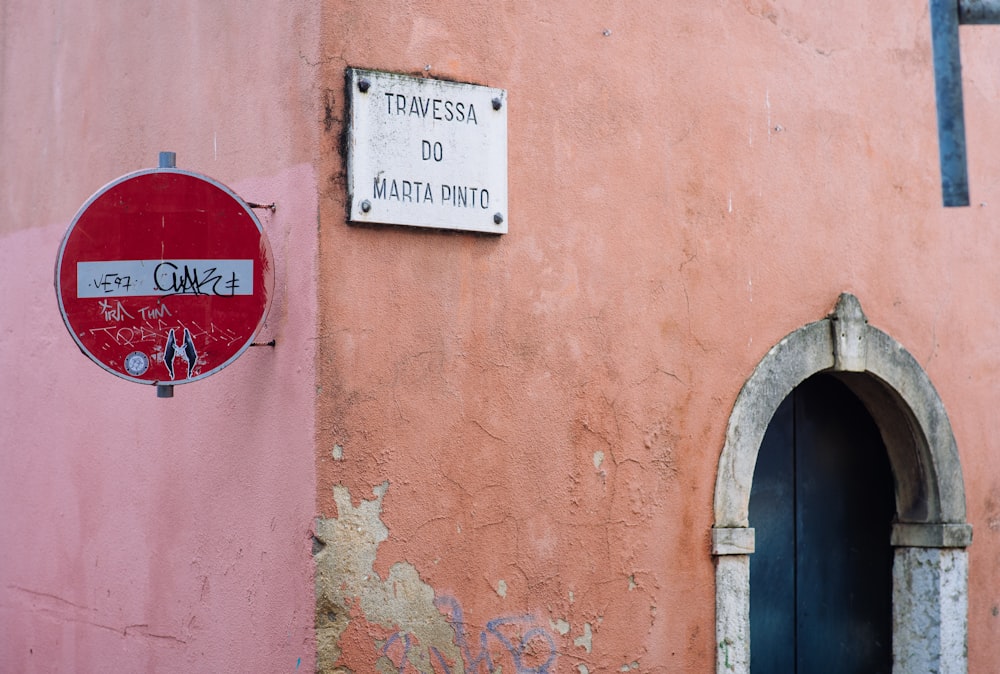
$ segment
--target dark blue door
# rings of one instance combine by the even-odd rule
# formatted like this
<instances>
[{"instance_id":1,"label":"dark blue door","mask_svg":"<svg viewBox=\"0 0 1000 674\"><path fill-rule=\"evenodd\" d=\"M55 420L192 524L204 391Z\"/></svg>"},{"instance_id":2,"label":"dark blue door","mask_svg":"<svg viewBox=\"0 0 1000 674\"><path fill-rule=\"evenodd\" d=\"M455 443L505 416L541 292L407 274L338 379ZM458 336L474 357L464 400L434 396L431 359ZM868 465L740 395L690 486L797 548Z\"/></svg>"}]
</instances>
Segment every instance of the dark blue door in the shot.
<instances>
[{"instance_id":1,"label":"dark blue door","mask_svg":"<svg viewBox=\"0 0 1000 674\"><path fill-rule=\"evenodd\" d=\"M750 525L756 529L755 553L751 555L750 574L751 671L755 674L889 673L891 669L891 565L890 528L894 513L893 484L887 454L874 421L861 403L842 382L829 375L818 375L801 384L780 406L769 426L759 452L750 499Z\"/></svg>"}]
</instances>

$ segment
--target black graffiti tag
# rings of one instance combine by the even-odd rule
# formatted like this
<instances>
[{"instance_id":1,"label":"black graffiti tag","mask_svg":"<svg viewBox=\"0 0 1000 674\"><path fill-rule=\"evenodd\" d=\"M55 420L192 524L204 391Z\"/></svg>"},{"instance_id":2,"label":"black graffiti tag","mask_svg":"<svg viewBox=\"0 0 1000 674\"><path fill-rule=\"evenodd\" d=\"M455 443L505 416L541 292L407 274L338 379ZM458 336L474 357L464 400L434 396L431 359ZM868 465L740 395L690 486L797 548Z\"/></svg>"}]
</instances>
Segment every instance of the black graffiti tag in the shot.
<instances>
[{"instance_id":1,"label":"black graffiti tag","mask_svg":"<svg viewBox=\"0 0 1000 674\"><path fill-rule=\"evenodd\" d=\"M238 276L233 272L228 280L223 281L223 276L217 272L217 267L202 269L185 264L181 267L174 263L165 261L158 264L154 272L154 284L158 291L175 294L209 295L230 297L235 295L240 285Z\"/></svg>"}]
</instances>

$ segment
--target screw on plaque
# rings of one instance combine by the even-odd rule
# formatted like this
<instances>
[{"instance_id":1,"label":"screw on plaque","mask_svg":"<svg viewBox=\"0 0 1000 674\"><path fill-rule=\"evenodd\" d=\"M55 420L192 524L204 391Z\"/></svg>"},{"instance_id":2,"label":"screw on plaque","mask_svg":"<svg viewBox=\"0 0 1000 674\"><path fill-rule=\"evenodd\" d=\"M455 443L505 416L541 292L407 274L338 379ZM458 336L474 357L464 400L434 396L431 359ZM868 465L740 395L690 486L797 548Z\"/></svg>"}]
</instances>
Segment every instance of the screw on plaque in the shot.
<instances>
[{"instance_id":1,"label":"screw on plaque","mask_svg":"<svg viewBox=\"0 0 1000 674\"><path fill-rule=\"evenodd\" d=\"M496 97L492 99L492 106L494 110L501 110L503 103L500 97Z\"/></svg>"},{"instance_id":2,"label":"screw on plaque","mask_svg":"<svg viewBox=\"0 0 1000 674\"><path fill-rule=\"evenodd\" d=\"M502 224L504 220L503 215L498 212L494 214L493 218L494 224L498 225Z\"/></svg>"},{"instance_id":3,"label":"screw on plaque","mask_svg":"<svg viewBox=\"0 0 1000 674\"><path fill-rule=\"evenodd\" d=\"M369 90L371 82L366 78L363 78L358 81L358 87L361 93L365 93Z\"/></svg>"},{"instance_id":4,"label":"screw on plaque","mask_svg":"<svg viewBox=\"0 0 1000 674\"><path fill-rule=\"evenodd\" d=\"M371 203L370 201L366 199L366 200L362 201L361 205L360 205L362 212L367 213L371 210Z\"/></svg>"}]
</instances>

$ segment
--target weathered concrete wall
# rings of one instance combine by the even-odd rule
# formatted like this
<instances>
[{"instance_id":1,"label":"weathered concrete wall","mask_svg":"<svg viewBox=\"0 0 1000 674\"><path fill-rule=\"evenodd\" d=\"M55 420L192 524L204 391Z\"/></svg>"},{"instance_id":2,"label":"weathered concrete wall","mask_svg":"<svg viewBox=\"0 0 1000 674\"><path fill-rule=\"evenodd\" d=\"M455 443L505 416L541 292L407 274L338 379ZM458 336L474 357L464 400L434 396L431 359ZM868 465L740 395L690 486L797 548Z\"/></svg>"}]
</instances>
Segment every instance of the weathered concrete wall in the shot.
<instances>
[{"instance_id":1,"label":"weathered concrete wall","mask_svg":"<svg viewBox=\"0 0 1000 674\"><path fill-rule=\"evenodd\" d=\"M484 662L551 671L712 671L714 654L714 584L709 542L715 472L730 411L740 387L769 348L788 332L828 314L841 291L857 294L873 323L900 341L928 372L951 417L966 478L969 520L978 533L970 554L970 669L985 669L1000 656L995 589L1000 484L990 475L998 441L990 430L1000 353L992 345L1000 296L994 255L1000 155L992 151L1000 126L991 27L963 31L973 208L946 212L940 205L927 3L801 2L463 4L447 1L432 3L339 2L325 6L321 55L328 119L321 175L318 523L321 664L355 670L399 671L483 671ZM501 238L346 225L343 157L344 69L351 65L504 87L509 93L510 233ZM405 567L415 604L384 613L366 603ZM445 652L428 592L466 650ZM351 573L336 570L337 549L352 559L374 554Z\"/></svg>"},{"instance_id":2,"label":"weathered concrete wall","mask_svg":"<svg viewBox=\"0 0 1000 674\"><path fill-rule=\"evenodd\" d=\"M314 411L316 175L312 159L319 116L313 89L316 11L310 3L248 3L0 2L0 286L0 574L0 670L12 672L192 671L312 671L314 660L312 565L309 549L315 501ZM260 212L276 261L276 293L262 342L275 338L275 348L251 348L236 363L210 379L176 388L174 399L157 399L154 390L111 377L80 354L62 324L53 290L53 270L59 243L78 207L106 182L131 170L155 166L159 150L177 151L179 167L205 173L227 184L249 201L278 204L276 212Z\"/></svg>"}]
</instances>

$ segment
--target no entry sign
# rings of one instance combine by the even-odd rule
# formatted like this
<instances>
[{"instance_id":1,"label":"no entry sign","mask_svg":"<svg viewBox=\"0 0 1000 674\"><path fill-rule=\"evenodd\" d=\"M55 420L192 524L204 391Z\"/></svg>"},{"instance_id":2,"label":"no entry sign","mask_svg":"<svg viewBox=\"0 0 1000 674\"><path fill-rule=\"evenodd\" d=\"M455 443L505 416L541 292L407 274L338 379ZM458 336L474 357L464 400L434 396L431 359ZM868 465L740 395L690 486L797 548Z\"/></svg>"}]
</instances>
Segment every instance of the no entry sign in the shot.
<instances>
[{"instance_id":1,"label":"no entry sign","mask_svg":"<svg viewBox=\"0 0 1000 674\"><path fill-rule=\"evenodd\" d=\"M56 265L55 284L60 310L67 328L85 355L108 371L124 379L147 384L182 384L210 376L232 362L250 345L264 321L270 301L274 276L269 247L260 223L246 203L224 185L204 176L171 167L138 171L114 180L91 197L76 215L61 244Z\"/></svg>"}]
</instances>

